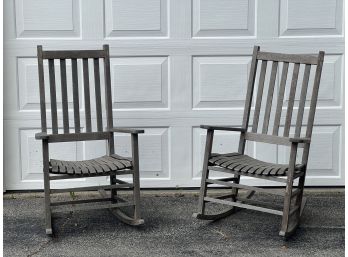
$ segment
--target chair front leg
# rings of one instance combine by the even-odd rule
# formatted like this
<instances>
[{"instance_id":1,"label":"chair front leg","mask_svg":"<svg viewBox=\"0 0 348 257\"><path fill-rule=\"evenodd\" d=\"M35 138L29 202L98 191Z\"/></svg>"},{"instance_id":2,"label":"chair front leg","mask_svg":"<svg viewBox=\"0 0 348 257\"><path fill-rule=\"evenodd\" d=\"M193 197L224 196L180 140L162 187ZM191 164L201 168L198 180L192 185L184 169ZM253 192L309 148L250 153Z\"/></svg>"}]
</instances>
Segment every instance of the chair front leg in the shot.
<instances>
[{"instance_id":1,"label":"chair front leg","mask_svg":"<svg viewBox=\"0 0 348 257\"><path fill-rule=\"evenodd\" d=\"M288 170L286 186L284 200L283 214L282 219L281 230L279 234L279 235L284 236L288 236L290 232L294 232L293 231L289 231L289 225L290 211L292 194L293 184L294 173L295 171L296 157L298 144L296 143L292 143L289 164L289 170Z\"/></svg>"},{"instance_id":2,"label":"chair front leg","mask_svg":"<svg viewBox=\"0 0 348 257\"><path fill-rule=\"evenodd\" d=\"M109 155L111 155L115 153L114 142L114 137L112 131L108 140L108 151ZM113 202L117 202L116 195L117 197L117 189L113 188L110 193L111 194L111 198ZM110 185L115 185L116 183L116 175L111 175L110 178Z\"/></svg>"},{"instance_id":3,"label":"chair front leg","mask_svg":"<svg viewBox=\"0 0 348 257\"><path fill-rule=\"evenodd\" d=\"M306 167L303 175L299 179L298 186L298 190L300 190L300 191L296 197L295 204L295 206L299 206L298 210L295 215L296 215L296 220L300 221L301 216L302 212L302 204L304 204L306 203L302 201L306 199L303 198L304 188L306 172L307 167Z\"/></svg>"},{"instance_id":4,"label":"chair front leg","mask_svg":"<svg viewBox=\"0 0 348 257\"><path fill-rule=\"evenodd\" d=\"M209 166L208 168L209 160L211 154L213 142L214 130L207 129L207 133L206 144L205 149L203 165L201 183L199 199L198 212L200 214L204 214L205 208L205 204L204 197L206 196L207 190L207 185L206 180L209 176Z\"/></svg>"},{"instance_id":5,"label":"chair front leg","mask_svg":"<svg viewBox=\"0 0 348 257\"><path fill-rule=\"evenodd\" d=\"M134 188L133 188L134 208L134 219L140 219L140 188L139 167L139 157L138 138L138 134L131 134L132 153L133 167L133 184Z\"/></svg>"},{"instance_id":6,"label":"chair front leg","mask_svg":"<svg viewBox=\"0 0 348 257\"><path fill-rule=\"evenodd\" d=\"M44 196L45 205L45 222L46 234L48 235L52 235L53 231L52 230L52 224L51 209L50 190L49 169L49 152L48 141L46 140L42 140L43 161L43 165L44 183Z\"/></svg>"}]
</instances>

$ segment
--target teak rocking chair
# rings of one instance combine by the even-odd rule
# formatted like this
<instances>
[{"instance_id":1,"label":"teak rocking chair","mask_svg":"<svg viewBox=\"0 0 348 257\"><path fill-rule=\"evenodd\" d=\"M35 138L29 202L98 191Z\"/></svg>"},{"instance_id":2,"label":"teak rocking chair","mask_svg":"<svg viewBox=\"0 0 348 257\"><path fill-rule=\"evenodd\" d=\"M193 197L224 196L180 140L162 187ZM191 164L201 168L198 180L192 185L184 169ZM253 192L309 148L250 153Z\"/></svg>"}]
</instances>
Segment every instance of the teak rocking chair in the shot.
<instances>
[{"instance_id":1,"label":"teak rocking chair","mask_svg":"<svg viewBox=\"0 0 348 257\"><path fill-rule=\"evenodd\" d=\"M53 51L43 51L41 46L37 46L40 96L41 126L42 132L35 135L36 139L42 140L44 185L45 202L46 234L52 234L52 212L64 211L61 205L72 205L69 210L110 209L117 218L130 225L140 225L144 222L140 217L139 163L138 144L138 134L145 132L141 130L120 128L113 128L113 122L109 48L108 45L104 45L102 50ZM108 155L97 158L83 161L69 161L49 159L49 143L80 141L88 140L108 140ZM55 180L92 177L110 176L110 185L94 186L76 188L56 189L50 189L50 181ZM50 194L54 193L84 191L86 190L98 190L104 197L97 199L51 202ZM131 133L132 158L122 157L114 153L114 132ZM50 101L51 109L49 113L51 121L51 133L47 132L49 118L46 117L46 108L44 70L44 63L48 60ZM71 59L72 79L73 122L69 119L66 59ZM57 112L57 91L55 73L55 63L60 65L62 113ZM91 95L89 75L89 58L93 63L94 69L95 119L91 114L91 109L94 109L91 103ZM105 101L105 117L102 110L100 70L99 61L103 61L104 67ZM84 92L85 131L81 132L79 90ZM133 189L133 201L127 201L117 195L117 188L128 188ZM78 74L78 59L82 60L83 72L83 86L79 87ZM124 175L133 174L133 183L128 183L117 178L116 175ZM131 207L134 213L130 216L119 208ZM63 116L63 124L58 125L58 117L57 113ZM111 189L110 197L107 196L105 189ZM106 118L106 128L103 130L103 119ZM62 134L57 128L63 128Z\"/></svg>"},{"instance_id":2,"label":"teak rocking chair","mask_svg":"<svg viewBox=\"0 0 348 257\"><path fill-rule=\"evenodd\" d=\"M305 200L303 195L306 172L314 118L324 57L324 52L320 51L318 56L286 54L261 52L259 47L255 45L253 53L247 89L242 128L219 126L200 125L200 127L207 130L207 133L198 210L193 216L199 219L214 220L226 217L234 212L236 208L245 208L283 216L279 235L287 237L292 234L298 226ZM245 154L245 145L247 140L290 147L290 156L288 164L274 164L255 159ZM211 154L212 149L214 132L216 130L235 131L240 132L240 138L238 152L223 154ZM240 176L247 176L255 178L264 179L285 183L286 188L280 192L275 190L244 185L240 184ZM260 192L284 196L284 203L280 210L265 208L263 203L249 199L256 192ZM262 130L258 131L260 112L266 72L268 62L272 62L272 65L266 102ZM275 108L273 129L269 130L273 96L278 67L279 63L283 63L278 96ZM232 189L230 194L214 198L207 196L207 188L209 184L221 185ZM307 121L303 123L308 85L312 65L316 65ZM252 126L250 133L248 130L256 75L259 60L261 65ZM304 72L296 116L292 119L298 78L299 76L300 65L304 65ZM289 90L289 95L286 112L283 110L283 103L286 86L289 63L293 66L293 72ZM207 214L206 209L206 203L216 203L230 206L228 209L219 213ZM209 179L209 171L218 171L233 174L232 177L220 179ZM296 159L298 148L303 148L302 160L298 165ZM238 197L238 189L250 190L245 198ZM282 112L285 119L283 135L279 135ZM293 119L296 123L293 137L288 136ZM304 124L306 128L305 137L301 137L301 128ZM297 187L293 184L297 179Z\"/></svg>"}]
</instances>

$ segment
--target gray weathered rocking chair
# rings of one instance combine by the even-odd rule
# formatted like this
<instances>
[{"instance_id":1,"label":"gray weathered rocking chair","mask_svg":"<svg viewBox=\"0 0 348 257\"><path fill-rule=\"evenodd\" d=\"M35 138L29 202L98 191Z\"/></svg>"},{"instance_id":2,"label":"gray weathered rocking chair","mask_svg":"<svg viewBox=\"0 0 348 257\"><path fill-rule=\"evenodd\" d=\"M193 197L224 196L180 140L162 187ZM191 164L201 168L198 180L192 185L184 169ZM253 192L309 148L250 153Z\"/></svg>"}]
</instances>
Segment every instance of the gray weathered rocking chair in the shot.
<instances>
[{"instance_id":1,"label":"gray weathered rocking chair","mask_svg":"<svg viewBox=\"0 0 348 257\"><path fill-rule=\"evenodd\" d=\"M43 51L41 46L37 46L40 95L41 121L42 132L35 135L36 139L42 140L45 202L46 224L46 234L52 234L52 227L51 212L65 210L60 207L66 204L72 205L70 210L83 210L108 208L120 220L131 225L140 225L144 222L140 217L139 162L138 145L138 134L145 132L141 130L120 128L114 128L113 123L109 49L108 45L104 45L102 50L58 51ZM80 161L69 161L49 159L49 143L77 141L86 141L89 140L108 140L108 155L90 160ZM96 177L99 176L110 176L110 185L60 189L50 189L50 181L55 180L88 177ZM50 194L54 193L84 191L87 190L98 190L104 198L59 202L51 202ZM131 133L132 158L122 157L114 153L114 132ZM62 115L63 119L63 133L59 133L59 129L57 114L57 100L55 74L55 61L60 63ZM85 131L81 132L78 75L78 59L82 59L83 69L83 83L85 118ZM88 63L89 59L93 60L94 66L96 122L94 132L92 128L91 105ZM51 133L47 133L46 103L45 96L44 63L48 59L50 100L51 108ZM66 59L71 59L72 72L73 104L73 126L69 121L68 99L66 63ZM104 64L105 98L105 115L107 123L104 130L103 125L100 74L99 64L100 58ZM117 188L133 188L133 201L127 201L117 195ZM133 183L128 183L117 178L116 175L124 175L133 174ZM134 212L131 217L119 208L128 206L132 207ZM111 196L107 197L105 189L111 189ZM69 131L72 126L74 131Z\"/></svg>"},{"instance_id":2,"label":"gray weathered rocking chair","mask_svg":"<svg viewBox=\"0 0 348 257\"><path fill-rule=\"evenodd\" d=\"M291 235L298 226L305 200L303 194L313 124L324 57L324 52L320 51L318 56L306 55L282 54L259 51L260 47L254 46L248 84L242 128L203 125L199 127L207 130L207 136L204 157L198 213L192 215L198 219L213 220L223 218L233 213L236 208L245 208L265 212L282 216L280 235L285 237ZM245 146L247 140L290 147L290 156L288 164L275 164L261 161L244 154ZM238 152L223 154L212 154L213 136L215 130L236 131L241 133L240 138ZM249 199L256 191L284 196L284 203L281 210L261 207L258 201ZM280 192L276 190L254 187L240 184L240 175L286 183L286 188ZM301 130L304 114L307 91L311 65L316 65L316 69L311 97L305 137L301 137ZM304 72L296 120L294 138L289 136L300 65L304 65ZM287 78L289 63L293 64L293 71L285 120L283 136L279 136L279 130L282 113L284 96ZM265 104L265 112L262 130L258 133L258 127L266 70L268 61L272 62L272 66L267 97ZM278 66L281 62L283 63L278 96L275 113L273 130L269 132L268 128L270 117L276 77ZM248 129L257 67L259 61L262 61L252 127L249 133ZM214 198L207 196L207 188L208 184L222 185L233 189L230 194ZM227 210L219 213L211 214L206 214L206 206L209 202L222 204L230 206ZM209 171L216 171L230 173L234 177L219 179L209 179ZM296 159L298 148L303 148L301 164L296 164ZM250 190L245 198L238 197L238 189L245 189ZM294 183L298 178L298 184L296 189Z\"/></svg>"}]
</instances>

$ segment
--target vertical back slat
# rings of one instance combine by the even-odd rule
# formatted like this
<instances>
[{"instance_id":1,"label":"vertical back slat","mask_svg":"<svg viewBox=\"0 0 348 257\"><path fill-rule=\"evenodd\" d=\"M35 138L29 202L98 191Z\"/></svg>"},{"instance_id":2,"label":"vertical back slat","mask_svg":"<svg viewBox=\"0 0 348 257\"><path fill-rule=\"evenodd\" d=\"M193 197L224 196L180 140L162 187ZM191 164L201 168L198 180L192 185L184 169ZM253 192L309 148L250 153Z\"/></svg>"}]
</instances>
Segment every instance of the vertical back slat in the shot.
<instances>
[{"instance_id":1,"label":"vertical back slat","mask_svg":"<svg viewBox=\"0 0 348 257\"><path fill-rule=\"evenodd\" d=\"M277 61L273 61L272 66L270 81L268 90L268 94L267 99L265 111L264 118L262 133L265 134L267 134L271 110L273 97L274 93L274 89L277 71L278 67L278 63Z\"/></svg>"},{"instance_id":2,"label":"vertical back slat","mask_svg":"<svg viewBox=\"0 0 348 257\"><path fill-rule=\"evenodd\" d=\"M279 127L281 116L284 98L285 89L288 71L289 64L288 62L284 62L283 65L281 78L279 91L276 109L274 124L273 131L273 135L278 135Z\"/></svg>"},{"instance_id":3,"label":"vertical back slat","mask_svg":"<svg viewBox=\"0 0 348 257\"><path fill-rule=\"evenodd\" d=\"M250 112L252 101L254 86L257 68L257 54L260 48L259 46L254 46L250 72L249 75L247 92L245 104L242 124L242 128L248 129L246 128L248 128ZM245 134L241 133L238 151L240 153L244 153L245 145Z\"/></svg>"},{"instance_id":4,"label":"vertical back slat","mask_svg":"<svg viewBox=\"0 0 348 257\"><path fill-rule=\"evenodd\" d=\"M103 131L102 115L101 102L100 79L99 59L94 57L94 70L95 84L95 88L96 106L97 126L97 130L99 131Z\"/></svg>"},{"instance_id":5,"label":"vertical back slat","mask_svg":"<svg viewBox=\"0 0 348 257\"><path fill-rule=\"evenodd\" d=\"M43 55L42 46L40 45L38 46L37 47L38 67L39 82L40 98L40 102L41 122L41 128L42 132L47 132L47 128L46 111L45 92L44 72L43 65Z\"/></svg>"},{"instance_id":6,"label":"vertical back slat","mask_svg":"<svg viewBox=\"0 0 348 257\"><path fill-rule=\"evenodd\" d=\"M50 59L48 60L49 68L49 74L50 88L51 108L52 128L52 133L54 134L58 134L58 127L57 110L56 91L55 74L54 59Z\"/></svg>"},{"instance_id":7,"label":"vertical back slat","mask_svg":"<svg viewBox=\"0 0 348 257\"><path fill-rule=\"evenodd\" d=\"M257 132L258 125L260 112L262 99L263 92L264 86L265 77L267 66L267 62L266 60L262 60L261 69L259 78L259 82L257 96L255 107L253 122L252 132L255 133Z\"/></svg>"},{"instance_id":8,"label":"vertical back slat","mask_svg":"<svg viewBox=\"0 0 348 257\"><path fill-rule=\"evenodd\" d=\"M74 113L74 117L75 133L80 133L80 122L79 103L78 82L78 76L77 63L77 59L73 58L75 59L72 59L72 73L73 91L73 95Z\"/></svg>"},{"instance_id":9,"label":"vertical back slat","mask_svg":"<svg viewBox=\"0 0 348 257\"><path fill-rule=\"evenodd\" d=\"M84 57L83 62L83 68L84 86L85 113L86 125L86 130L87 132L91 132L92 131L91 122L91 116L90 97L89 76L88 63L88 59Z\"/></svg>"},{"instance_id":10,"label":"vertical back slat","mask_svg":"<svg viewBox=\"0 0 348 257\"><path fill-rule=\"evenodd\" d=\"M295 63L294 66L292 79L291 84L290 92L289 96L288 105L285 123L284 130L284 137L288 137L290 129L292 114L294 104L296 89L299 71L300 65L299 63Z\"/></svg>"},{"instance_id":11,"label":"vertical back slat","mask_svg":"<svg viewBox=\"0 0 348 257\"><path fill-rule=\"evenodd\" d=\"M107 116L107 125L108 129L112 128L113 126L112 107L112 103L111 84L110 67L109 50L109 46L107 45L103 45L103 48L105 52L104 65L105 88L105 100Z\"/></svg>"},{"instance_id":12,"label":"vertical back slat","mask_svg":"<svg viewBox=\"0 0 348 257\"><path fill-rule=\"evenodd\" d=\"M61 85L62 103L63 121L64 133L69 133L69 122L68 105L67 86L66 66L66 60L64 59L60 59L60 63L61 79Z\"/></svg>"},{"instance_id":13,"label":"vertical back slat","mask_svg":"<svg viewBox=\"0 0 348 257\"><path fill-rule=\"evenodd\" d=\"M298 110L296 125L295 132L295 137L299 137L301 132L301 128L303 119L303 116L305 104L307 92L308 84L310 73L311 66L310 64L306 64L304 73L302 86Z\"/></svg>"}]
</instances>

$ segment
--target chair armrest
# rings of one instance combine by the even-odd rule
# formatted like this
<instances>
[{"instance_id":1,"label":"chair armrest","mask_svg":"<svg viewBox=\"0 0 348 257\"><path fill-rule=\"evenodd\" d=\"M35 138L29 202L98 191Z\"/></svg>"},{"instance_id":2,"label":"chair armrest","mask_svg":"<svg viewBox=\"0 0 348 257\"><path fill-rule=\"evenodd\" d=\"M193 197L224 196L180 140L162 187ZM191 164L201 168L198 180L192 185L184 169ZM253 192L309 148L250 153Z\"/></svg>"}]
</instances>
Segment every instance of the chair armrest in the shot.
<instances>
[{"instance_id":1,"label":"chair armrest","mask_svg":"<svg viewBox=\"0 0 348 257\"><path fill-rule=\"evenodd\" d=\"M289 138L289 141L293 143L310 143L311 141L311 139L309 138L305 138L295 137L293 138Z\"/></svg>"},{"instance_id":2,"label":"chair armrest","mask_svg":"<svg viewBox=\"0 0 348 257\"><path fill-rule=\"evenodd\" d=\"M35 135L35 139L40 140L42 140L49 139L49 135L45 132L39 132L41 133L36 133Z\"/></svg>"},{"instance_id":3,"label":"chair armrest","mask_svg":"<svg viewBox=\"0 0 348 257\"><path fill-rule=\"evenodd\" d=\"M108 130L111 132L127 133L134 134L144 133L144 130L133 129L129 128L117 128L115 127Z\"/></svg>"},{"instance_id":4,"label":"chair armrest","mask_svg":"<svg viewBox=\"0 0 348 257\"><path fill-rule=\"evenodd\" d=\"M242 128L235 127L219 126L204 125L200 125L200 128L205 129L214 130L218 130L233 131L242 132L246 132L246 129Z\"/></svg>"}]
</instances>

